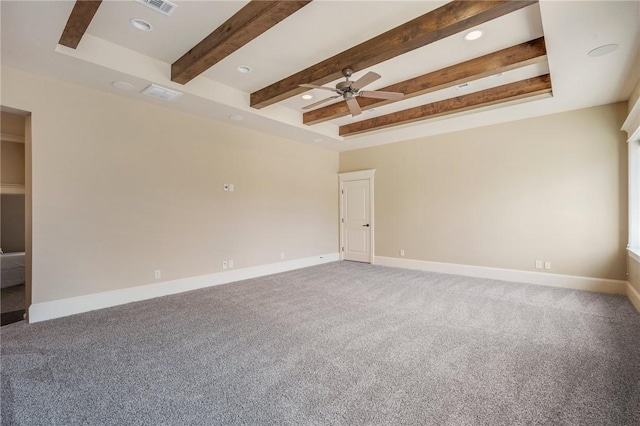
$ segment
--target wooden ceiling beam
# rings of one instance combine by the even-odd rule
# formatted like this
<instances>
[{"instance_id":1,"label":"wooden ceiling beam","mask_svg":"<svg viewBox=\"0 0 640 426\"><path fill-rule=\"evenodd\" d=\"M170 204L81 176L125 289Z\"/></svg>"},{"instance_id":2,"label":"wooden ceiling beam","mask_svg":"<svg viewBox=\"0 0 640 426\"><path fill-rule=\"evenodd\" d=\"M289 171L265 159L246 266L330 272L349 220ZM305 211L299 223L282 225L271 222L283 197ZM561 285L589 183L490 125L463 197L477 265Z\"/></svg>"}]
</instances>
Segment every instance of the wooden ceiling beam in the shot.
<instances>
[{"instance_id":1,"label":"wooden ceiling beam","mask_svg":"<svg viewBox=\"0 0 640 426\"><path fill-rule=\"evenodd\" d=\"M537 2L537 0L514 0L484 1L456 0L375 37L251 94L250 105L259 109L304 92L310 89L299 87L300 84L310 84L321 85L341 78L343 68L350 68L356 72L468 29L528 6Z\"/></svg>"},{"instance_id":2,"label":"wooden ceiling beam","mask_svg":"<svg viewBox=\"0 0 640 426\"><path fill-rule=\"evenodd\" d=\"M171 80L178 83L185 84L230 54L234 52L303 7L312 1L310 0L300 1L284 0L274 1L252 0L225 22L186 53L171 66Z\"/></svg>"},{"instance_id":3,"label":"wooden ceiling beam","mask_svg":"<svg viewBox=\"0 0 640 426\"><path fill-rule=\"evenodd\" d=\"M71 48L76 49L99 7L102 1L103 0L77 0L75 3L58 43Z\"/></svg>"},{"instance_id":4,"label":"wooden ceiling beam","mask_svg":"<svg viewBox=\"0 0 640 426\"><path fill-rule=\"evenodd\" d=\"M376 90L392 92L400 92L405 94L404 100L458 85L464 83L529 65L542 62L546 59L546 50L544 37L536 39L445 68ZM303 114L303 123L309 125L315 124L345 116L350 113L345 101L341 101ZM357 97L360 107L364 110L378 107L396 101Z\"/></svg>"},{"instance_id":5,"label":"wooden ceiling beam","mask_svg":"<svg viewBox=\"0 0 640 426\"><path fill-rule=\"evenodd\" d=\"M550 74L531 78L485 90L416 107L345 125L339 127L339 135L345 137L390 127L438 117L525 98L552 92Z\"/></svg>"}]
</instances>

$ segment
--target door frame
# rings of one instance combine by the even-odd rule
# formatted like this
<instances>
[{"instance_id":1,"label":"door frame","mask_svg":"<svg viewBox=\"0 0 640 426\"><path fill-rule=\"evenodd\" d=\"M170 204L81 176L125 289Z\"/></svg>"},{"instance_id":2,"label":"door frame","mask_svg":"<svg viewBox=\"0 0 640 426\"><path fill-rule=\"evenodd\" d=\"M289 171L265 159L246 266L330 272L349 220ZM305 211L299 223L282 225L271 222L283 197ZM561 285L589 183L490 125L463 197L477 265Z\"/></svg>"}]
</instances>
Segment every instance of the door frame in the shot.
<instances>
[{"instance_id":1,"label":"door frame","mask_svg":"<svg viewBox=\"0 0 640 426\"><path fill-rule=\"evenodd\" d=\"M374 265L375 253L375 233L374 202L374 176L376 169L368 169L359 171L340 173L338 174L339 180L339 241L340 245L339 250L340 256L340 260L344 260L345 235L344 228L344 182L362 180L369 180L369 195L370 217L370 254L369 263Z\"/></svg>"}]
</instances>

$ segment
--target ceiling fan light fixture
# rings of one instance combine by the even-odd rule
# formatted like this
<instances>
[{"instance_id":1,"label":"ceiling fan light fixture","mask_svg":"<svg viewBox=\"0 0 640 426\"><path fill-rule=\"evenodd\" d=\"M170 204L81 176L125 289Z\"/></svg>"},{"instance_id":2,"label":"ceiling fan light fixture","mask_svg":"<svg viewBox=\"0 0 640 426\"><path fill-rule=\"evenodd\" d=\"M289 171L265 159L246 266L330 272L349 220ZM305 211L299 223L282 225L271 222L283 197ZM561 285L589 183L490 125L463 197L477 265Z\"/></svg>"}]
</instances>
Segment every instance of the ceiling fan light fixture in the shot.
<instances>
[{"instance_id":1,"label":"ceiling fan light fixture","mask_svg":"<svg viewBox=\"0 0 640 426\"><path fill-rule=\"evenodd\" d=\"M590 57L598 57L606 55L616 50L620 46L617 44L606 44L593 49L586 54Z\"/></svg>"},{"instance_id":2,"label":"ceiling fan light fixture","mask_svg":"<svg viewBox=\"0 0 640 426\"><path fill-rule=\"evenodd\" d=\"M244 74L247 74L252 72L252 69L248 66L241 65L243 66L237 66L237 71Z\"/></svg>"},{"instance_id":3,"label":"ceiling fan light fixture","mask_svg":"<svg viewBox=\"0 0 640 426\"><path fill-rule=\"evenodd\" d=\"M130 24L135 28L140 30L148 32L153 30L153 26L148 22L142 19L136 18L134 18L130 20Z\"/></svg>"},{"instance_id":4,"label":"ceiling fan light fixture","mask_svg":"<svg viewBox=\"0 0 640 426\"><path fill-rule=\"evenodd\" d=\"M313 99L313 96L309 94L305 94L301 96L302 99L307 100Z\"/></svg>"},{"instance_id":5,"label":"ceiling fan light fixture","mask_svg":"<svg viewBox=\"0 0 640 426\"><path fill-rule=\"evenodd\" d=\"M464 39L468 41L473 41L478 39L482 37L484 33L482 30L472 30L465 34Z\"/></svg>"}]
</instances>

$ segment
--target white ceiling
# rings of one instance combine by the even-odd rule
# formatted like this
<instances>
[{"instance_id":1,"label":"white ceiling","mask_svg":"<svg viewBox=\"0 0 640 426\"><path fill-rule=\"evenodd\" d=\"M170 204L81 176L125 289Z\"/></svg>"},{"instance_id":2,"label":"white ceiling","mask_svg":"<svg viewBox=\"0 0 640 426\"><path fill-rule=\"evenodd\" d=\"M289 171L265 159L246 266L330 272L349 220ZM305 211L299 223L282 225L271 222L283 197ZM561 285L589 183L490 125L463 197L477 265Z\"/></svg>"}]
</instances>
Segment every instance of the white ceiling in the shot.
<instances>
[{"instance_id":1,"label":"white ceiling","mask_svg":"<svg viewBox=\"0 0 640 426\"><path fill-rule=\"evenodd\" d=\"M441 1L316 0L235 52L184 86L170 81L170 64L244 6L248 1L174 1L178 6L173 16L165 16L131 0L104 1L76 50L56 45L73 6L74 1L5 1L0 2L2 31L1 59L2 64L125 96L288 138L304 143L314 144L335 150L347 150L626 100L640 75L640 1L544 1L479 26L486 35L471 43L458 34L356 73L355 79L369 70L381 74L382 78L368 86L366 90L373 90L542 36L546 41L549 61L472 82L466 92L451 88L381 107L357 117L345 117L313 126L302 125L302 106L327 97L328 91L310 90L313 100L303 100L298 96L259 110L249 107L249 94L445 4ZM553 95L386 129L347 138L338 137L338 126L384 114L548 73L552 77ZM184 92L184 96L170 102L151 99L139 94L151 82ZM621 46L610 55L594 58L586 56L592 48L615 42ZM143 18L155 26L152 32L141 32L129 24L130 18ZM121 92L110 85L117 79L134 84L135 91ZM240 74L235 68L240 65L251 66L251 74ZM243 115L243 122L229 122L230 115Z\"/></svg>"}]
</instances>

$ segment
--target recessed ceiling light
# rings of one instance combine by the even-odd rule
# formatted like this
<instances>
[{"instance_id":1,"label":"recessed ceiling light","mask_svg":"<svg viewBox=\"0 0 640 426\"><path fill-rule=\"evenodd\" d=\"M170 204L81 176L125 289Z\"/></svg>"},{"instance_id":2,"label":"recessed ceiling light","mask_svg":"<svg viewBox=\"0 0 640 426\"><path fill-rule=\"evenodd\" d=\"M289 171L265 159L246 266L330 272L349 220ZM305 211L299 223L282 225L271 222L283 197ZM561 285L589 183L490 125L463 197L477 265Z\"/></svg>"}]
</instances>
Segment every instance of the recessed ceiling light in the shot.
<instances>
[{"instance_id":1,"label":"recessed ceiling light","mask_svg":"<svg viewBox=\"0 0 640 426\"><path fill-rule=\"evenodd\" d=\"M609 44L601 46L600 46L588 52L588 56L592 57L596 57L603 56L607 54L611 53L616 50L619 46L618 44Z\"/></svg>"},{"instance_id":2,"label":"recessed ceiling light","mask_svg":"<svg viewBox=\"0 0 640 426\"><path fill-rule=\"evenodd\" d=\"M319 143L323 142L323 139L321 138L317 138L313 139L314 144L315 143Z\"/></svg>"},{"instance_id":3,"label":"recessed ceiling light","mask_svg":"<svg viewBox=\"0 0 640 426\"><path fill-rule=\"evenodd\" d=\"M464 40L471 41L476 40L482 37L484 33L483 32L482 30L473 30L465 34L464 38L466 39Z\"/></svg>"},{"instance_id":4,"label":"recessed ceiling light","mask_svg":"<svg viewBox=\"0 0 640 426\"><path fill-rule=\"evenodd\" d=\"M245 118L241 115L236 115L238 114L229 116L229 119L235 121L243 121L244 119Z\"/></svg>"},{"instance_id":5,"label":"recessed ceiling light","mask_svg":"<svg viewBox=\"0 0 640 426\"><path fill-rule=\"evenodd\" d=\"M252 69L248 66L238 66L237 69L238 72L243 73L248 73L252 72Z\"/></svg>"},{"instance_id":6,"label":"recessed ceiling light","mask_svg":"<svg viewBox=\"0 0 640 426\"><path fill-rule=\"evenodd\" d=\"M305 94L300 97L305 100L309 100L313 98L313 96L309 94Z\"/></svg>"},{"instance_id":7,"label":"recessed ceiling light","mask_svg":"<svg viewBox=\"0 0 640 426\"><path fill-rule=\"evenodd\" d=\"M154 28L153 27L150 23L144 20L138 18L134 18L130 20L130 24L134 27L140 30L145 31L150 31Z\"/></svg>"},{"instance_id":8,"label":"recessed ceiling light","mask_svg":"<svg viewBox=\"0 0 640 426\"><path fill-rule=\"evenodd\" d=\"M135 87L131 84L123 81L114 81L110 84L112 84L112 86L120 90L131 90Z\"/></svg>"}]
</instances>

